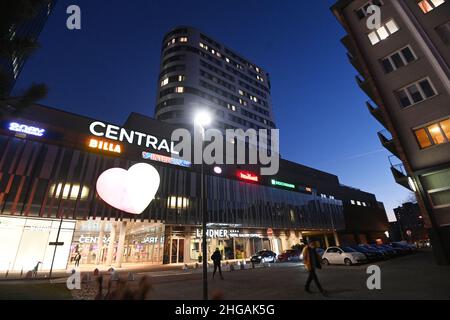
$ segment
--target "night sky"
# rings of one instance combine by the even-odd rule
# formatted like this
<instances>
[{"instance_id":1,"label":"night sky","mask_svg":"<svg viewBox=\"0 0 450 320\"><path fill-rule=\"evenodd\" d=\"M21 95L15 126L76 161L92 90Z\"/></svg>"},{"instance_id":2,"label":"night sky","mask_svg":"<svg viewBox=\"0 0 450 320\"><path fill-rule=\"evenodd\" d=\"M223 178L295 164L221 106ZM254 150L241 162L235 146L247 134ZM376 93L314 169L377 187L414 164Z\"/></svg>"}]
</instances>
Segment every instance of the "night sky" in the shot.
<instances>
[{"instance_id":1,"label":"night sky","mask_svg":"<svg viewBox=\"0 0 450 320\"><path fill-rule=\"evenodd\" d=\"M367 98L357 85L354 78L356 72L346 58L346 51L339 41L345 34L329 9L335 0L297 1L252 0L216 1L211 0L193 1L158 1L142 0L124 1L60 0L40 37L41 48L28 60L15 88L19 91L33 82L44 82L51 88L48 98L40 102L49 106L119 124L133 111L153 117L156 95L162 38L165 32L178 25L190 25L201 30L267 70L271 74L272 98L276 124L280 130L282 156L287 159L338 175L342 183L374 193L385 203L389 216L393 218L392 209L408 199L409 192L396 184L389 170L388 152L382 148L376 134L382 127L369 113L364 105ZM66 8L72 4L80 5L82 15L82 30L69 31L66 27Z\"/></svg>"}]
</instances>

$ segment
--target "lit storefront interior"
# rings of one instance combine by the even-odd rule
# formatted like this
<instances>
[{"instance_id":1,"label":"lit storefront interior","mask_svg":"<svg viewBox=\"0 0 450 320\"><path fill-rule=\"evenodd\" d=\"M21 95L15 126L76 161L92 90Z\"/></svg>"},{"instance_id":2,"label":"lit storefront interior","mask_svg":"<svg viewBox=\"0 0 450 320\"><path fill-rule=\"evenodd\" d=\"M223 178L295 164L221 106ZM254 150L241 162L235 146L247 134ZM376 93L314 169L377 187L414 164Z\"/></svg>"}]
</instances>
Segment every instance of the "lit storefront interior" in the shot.
<instances>
[{"instance_id":1,"label":"lit storefront interior","mask_svg":"<svg viewBox=\"0 0 450 320\"><path fill-rule=\"evenodd\" d=\"M161 264L164 241L164 225L161 223L127 221L112 221L97 219L88 219L90 220L77 222L72 243L70 247L70 258L69 265L74 265L77 252L81 254L80 266L99 265L103 265L108 266L112 265L120 267L124 264L133 264L137 263L150 264Z\"/></svg>"},{"instance_id":2,"label":"lit storefront interior","mask_svg":"<svg viewBox=\"0 0 450 320\"><path fill-rule=\"evenodd\" d=\"M44 219L14 217L0 216L0 271L4 271L27 272L31 270L40 262L39 266L39 270L50 270L54 253L53 269L66 269L76 222L68 220ZM55 246L50 244L56 237L60 227L59 240L62 244L58 246L55 253Z\"/></svg>"}]
</instances>

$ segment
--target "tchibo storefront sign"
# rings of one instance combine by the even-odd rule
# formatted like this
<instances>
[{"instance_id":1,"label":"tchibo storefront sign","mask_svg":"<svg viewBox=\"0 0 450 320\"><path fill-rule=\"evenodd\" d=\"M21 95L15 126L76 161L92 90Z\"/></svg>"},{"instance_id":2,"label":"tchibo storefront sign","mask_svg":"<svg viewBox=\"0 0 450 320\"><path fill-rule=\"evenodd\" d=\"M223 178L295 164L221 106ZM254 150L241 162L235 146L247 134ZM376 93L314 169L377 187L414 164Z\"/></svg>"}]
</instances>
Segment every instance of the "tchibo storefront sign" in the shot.
<instances>
[{"instance_id":1,"label":"tchibo storefront sign","mask_svg":"<svg viewBox=\"0 0 450 320\"><path fill-rule=\"evenodd\" d=\"M98 137L104 137L104 138L136 145L160 151L163 150L168 153L175 154L179 154L175 149L174 141L169 143L166 139L159 139L155 136L128 129L122 128L118 126L113 125L104 123L99 121L95 121L90 124L89 129L91 134Z\"/></svg>"}]
</instances>

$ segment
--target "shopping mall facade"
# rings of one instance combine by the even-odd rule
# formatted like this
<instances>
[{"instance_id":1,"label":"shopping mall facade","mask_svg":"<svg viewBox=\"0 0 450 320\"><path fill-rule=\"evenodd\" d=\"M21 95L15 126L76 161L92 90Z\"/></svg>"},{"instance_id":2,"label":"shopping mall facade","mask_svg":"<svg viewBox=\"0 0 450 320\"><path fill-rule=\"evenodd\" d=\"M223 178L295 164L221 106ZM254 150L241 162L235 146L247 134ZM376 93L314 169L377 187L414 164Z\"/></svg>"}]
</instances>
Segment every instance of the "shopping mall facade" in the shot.
<instances>
[{"instance_id":1,"label":"shopping mall facade","mask_svg":"<svg viewBox=\"0 0 450 320\"><path fill-rule=\"evenodd\" d=\"M169 264L198 262L201 253L200 172L199 167L178 159L171 154L171 133L174 128L165 123L134 113L120 127L142 133L143 142L110 139L108 134L96 135L106 122L34 104L18 116L4 118L0 125L0 272L30 270L41 260L41 270L48 270L53 263L53 270L72 268L77 251L81 254L80 266L125 267L129 264ZM309 238L324 246L337 243L342 239L348 242L381 240L387 223L385 212L372 194L342 186L336 176L282 159L277 176L260 176L251 167L230 165L222 166L220 175L211 166L206 167L208 226L208 257L217 246L221 251L225 260L246 259L261 249L269 249L279 253ZM160 184L152 203L140 214L130 214L110 206L100 198L97 188L97 180L102 173L111 168L122 168L127 170L136 163L149 163L159 172ZM368 226L349 230L345 212L356 209ZM259 178L247 180L240 175L242 171ZM143 181L150 186L154 181ZM98 126L92 131L95 122Z\"/></svg>"}]
</instances>

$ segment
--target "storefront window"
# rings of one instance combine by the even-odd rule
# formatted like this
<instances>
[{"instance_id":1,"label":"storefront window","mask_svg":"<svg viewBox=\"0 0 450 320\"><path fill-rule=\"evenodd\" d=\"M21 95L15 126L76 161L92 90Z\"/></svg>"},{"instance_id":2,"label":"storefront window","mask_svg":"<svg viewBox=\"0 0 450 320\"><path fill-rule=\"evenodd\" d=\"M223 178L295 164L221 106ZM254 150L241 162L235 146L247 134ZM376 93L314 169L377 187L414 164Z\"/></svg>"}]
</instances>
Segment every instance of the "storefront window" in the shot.
<instances>
[{"instance_id":1,"label":"storefront window","mask_svg":"<svg viewBox=\"0 0 450 320\"><path fill-rule=\"evenodd\" d=\"M66 268L70 249L70 245L75 226L75 221L64 221L48 219L35 219L8 217L0 217L0 271L22 271L26 272L32 270L39 261L39 270L49 270L52 263L54 252L55 256L53 265L53 269L58 270L65 270ZM57 247L55 253L55 246L48 244L55 241L60 228L58 242L64 243Z\"/></svg>"},{"instance_id":2,"label":"storefront window","mask_svg":"<svg viewBox=\"0 0 450 320\"><path fill-rule=\"evenodd\" d=\"M85 265L96 264L102 265L116 262L116 256L120 229L117 224L122 222L110 221L97 219L78 222L74 236L69 263L75 264L74 259L78 251L81 255L80 265ZM122 259L122 263L147 263L158 264L162 263L162 259L164 240L164 225L159 223L141 222L132 222L128 221L126 224L124 249ZM108 261L108 250L112 250L110 257L111 261ZM112 240L114 245L109 245Z\"/></svg>"}]
</instances>

